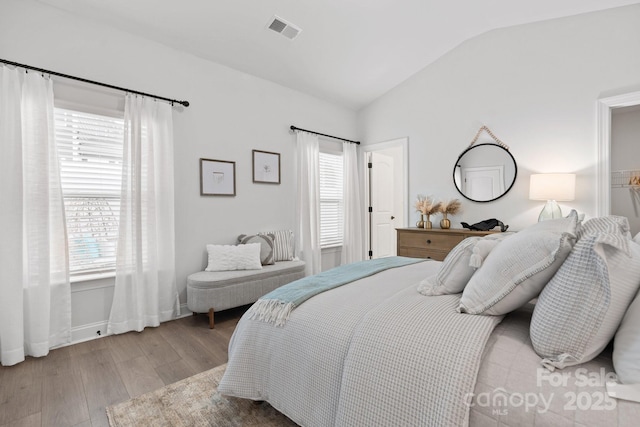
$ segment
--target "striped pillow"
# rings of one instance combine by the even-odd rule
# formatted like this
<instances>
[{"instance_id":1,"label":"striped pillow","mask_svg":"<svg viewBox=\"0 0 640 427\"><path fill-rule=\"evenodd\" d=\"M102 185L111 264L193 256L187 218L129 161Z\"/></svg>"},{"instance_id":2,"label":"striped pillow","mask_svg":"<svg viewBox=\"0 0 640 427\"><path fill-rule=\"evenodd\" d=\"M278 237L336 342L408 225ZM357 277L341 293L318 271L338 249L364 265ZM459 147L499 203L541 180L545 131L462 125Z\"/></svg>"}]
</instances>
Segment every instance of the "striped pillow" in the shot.
<instances>
[{"instance_id":1,"label":"striped pillow","mask_svg":"<svg viewBox=\"0 0 640 427\"><path fill-rule=\"evenodd\" d=\"M591 360L602 351L613 337L619 324L640 286L640 246L630 241L621 233L593 233L583 236L576 244L570 255L540 295L533 314L530 327L530 335L535 350L543 359L542 364L551 370L579 364Z\"/></svg>"},{"instance_id":2,"label":"striped pillow","mask_svg":"<svg viewBox=\"0 0 640 427\"><path fill-rule=\"evenodd\" d=\"M276 231L262 232L258 235L274 235L274 261L290 261L294 259L294 236L292 230L280 230Z\"/></svg>"},{"instance_id":3,"label":"striped pillow","mask_svg":"<svg viewBox=\"0 0 640 427\"><path fill-rule=\"evenodd\" d=\"M630 226L627 218L622 216L609 215L607 216L592 218L581 224L578 228L577 235L578 239L590 234L599 233L619 233L624 235L631 240Z\"/></svg>"},{"instance_id":4,"label":"striped pillow","mask_svg":"<svg viewBox=\"0 0 640 427\"><path fill-rule=\"evenodd\" d=\"M473 253L473 249L482 237L470 237L465 239L453 248L445 258L437 274L423 279L419 284L417 289L420 294L430 296L461 293L476 269L469 266L470 259Z\"/></svg>"}]
</instances>

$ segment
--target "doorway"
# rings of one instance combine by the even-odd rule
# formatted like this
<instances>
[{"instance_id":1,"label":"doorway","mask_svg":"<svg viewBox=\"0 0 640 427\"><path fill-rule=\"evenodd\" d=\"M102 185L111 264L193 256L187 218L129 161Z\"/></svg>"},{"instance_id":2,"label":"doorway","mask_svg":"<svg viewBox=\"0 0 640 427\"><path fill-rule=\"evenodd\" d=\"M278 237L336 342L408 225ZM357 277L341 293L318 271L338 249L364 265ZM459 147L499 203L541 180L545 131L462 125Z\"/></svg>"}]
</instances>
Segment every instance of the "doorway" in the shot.
<instances>
[{"instance_id":1,"label":"doorway","mask_svg":"<svg viewBox=\"0 0 640 427\"><path fill-rule=\"evenodd\" d=\"M408 223L408 138L400 138L380 143L363 146L365 197L365 213L367 258L379 258L397 255L397 237L396 228L406 227Z\"/></svg>"},{"instance_id":2,"label":"doorway","mask_svg":"<svg viewBox=\"0 0 640 427\"><path fill-rule=\"evenodd\" d=\"M612 160L611 156L612 140L612 112L615 109L640 105L640 91L601 99L597 101L598 125L598 152L597 175L597 215L601 216L612 214Z\"/></svg>"},{"instance_id":3,"label":"doorway","mask_svg":"<svg viewBox=\"0 0 640 427\"><path fill-rule=\"evenodd\" d=\"M612 110L611 125L611 159L610 163L611 169L611 214L623 216L628 219L632 235L640 234L640 153L638 149L638 141L640 141L640 105L616 108Z\"/></svg>"}]
</instances>

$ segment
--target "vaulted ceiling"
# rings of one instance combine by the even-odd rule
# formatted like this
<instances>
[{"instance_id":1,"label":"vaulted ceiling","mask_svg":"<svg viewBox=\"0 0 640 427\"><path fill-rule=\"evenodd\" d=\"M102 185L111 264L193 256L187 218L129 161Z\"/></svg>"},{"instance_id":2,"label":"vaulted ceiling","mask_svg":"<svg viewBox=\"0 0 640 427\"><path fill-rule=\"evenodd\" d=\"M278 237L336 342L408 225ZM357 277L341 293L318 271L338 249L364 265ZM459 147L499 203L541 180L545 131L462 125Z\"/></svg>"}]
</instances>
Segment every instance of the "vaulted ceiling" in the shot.
<instances>
[{"instance_id":1,"label":"vaulted ceiling","mask_svg":"<svg viewBox=\"0 0 640 427\"><path fill-rule=\"evenodd\" d=\"M493 29L567 16L636 3L640 0L469 0L447 1L421 0L105 0L38 0L84 18L94 20L160 43L353 109L360 109L464 41ZM267 28L274 15L294 24L303 30L298 37L290 40Z\"/></svg>"}]
</instances>

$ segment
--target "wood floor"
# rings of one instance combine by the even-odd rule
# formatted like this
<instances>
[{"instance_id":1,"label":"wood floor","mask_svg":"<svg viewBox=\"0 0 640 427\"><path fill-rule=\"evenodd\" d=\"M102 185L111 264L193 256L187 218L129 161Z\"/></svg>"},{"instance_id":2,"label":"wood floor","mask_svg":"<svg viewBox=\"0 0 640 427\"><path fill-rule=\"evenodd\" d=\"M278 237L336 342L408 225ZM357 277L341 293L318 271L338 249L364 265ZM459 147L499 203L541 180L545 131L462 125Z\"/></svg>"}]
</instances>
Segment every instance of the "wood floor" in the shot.
<instances>
[{"instance_id":1,"label":"wood floor","mask_svg":"<svg viewBox=\"0 0 640 427\"><path fill-rule=\"evenodd\" d=\"M156 328L148 328L143 331L111 336L53 350L46 357L32 358L12 367L0 367L0 427L45 426L108 426L105 407L162 387L198 373L226 363L228 343L238 321L248 306L216 313L214 330L209 329L207 315L191 316L162 324Z\"/></svg>"}]
</instances>

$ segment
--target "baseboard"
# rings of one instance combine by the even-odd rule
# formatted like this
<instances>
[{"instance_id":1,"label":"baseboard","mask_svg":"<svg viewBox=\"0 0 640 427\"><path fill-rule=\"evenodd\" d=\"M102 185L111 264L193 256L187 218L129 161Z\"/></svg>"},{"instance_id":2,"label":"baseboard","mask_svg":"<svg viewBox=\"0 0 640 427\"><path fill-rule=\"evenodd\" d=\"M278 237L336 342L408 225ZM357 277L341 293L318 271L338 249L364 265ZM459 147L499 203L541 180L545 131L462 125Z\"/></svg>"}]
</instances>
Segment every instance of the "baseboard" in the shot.
<instances>
[{"instance_id":1,"label":"baseboard","mask_svg":"<svg viewBox=\"0 0 640 427\"><path fill-rule=\"evenodd\" d=\"M71 331L72 335L72 339L70 345L77 344L83 342L108 336L107 331L108 320L98 322L79 326L73 327ZM183 318L192 315L192 313L187 307L187 303L180 304L180 315L176 318Z\"/></svg>"},{"instance_id":2,"label":"baseboard","mask_svg":"<svg viewBox=\"0 0 640 427\"><path fill-rule=\"evenodd\" d=\"M180 306L180 313L181 313L177 318L177 319L186 317L192 315L193 313L188 309L187 304L188 303L182 303Z\"/></svg>"},{"instance_id":3,"label":"baseboard","mask_svg":"<svg viewBox=\"0 0 640 427\"><path fill-rule=\"evenodd\" d=\"M71 345L107 336L107 330L108 320L103 321L94 323L75 327L72 328L72 340Z\"/></svg>"}]
</instances>

